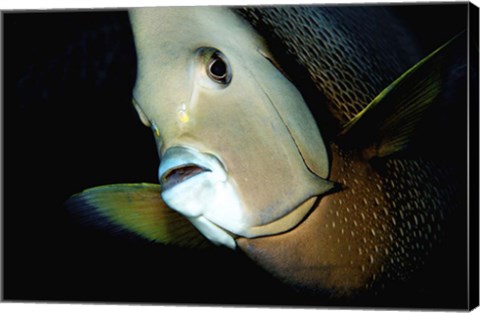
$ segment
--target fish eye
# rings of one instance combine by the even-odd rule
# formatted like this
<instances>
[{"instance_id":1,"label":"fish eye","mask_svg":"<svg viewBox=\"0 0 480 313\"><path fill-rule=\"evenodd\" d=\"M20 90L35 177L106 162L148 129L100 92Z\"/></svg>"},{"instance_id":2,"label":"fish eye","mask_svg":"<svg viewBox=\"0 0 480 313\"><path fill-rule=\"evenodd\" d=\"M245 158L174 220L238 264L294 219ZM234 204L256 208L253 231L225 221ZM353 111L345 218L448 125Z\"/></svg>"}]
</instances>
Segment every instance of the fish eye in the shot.
<instances>
[{"instance_id":1,"label":"fish eye","mask_svg":"<svg viewBox=\"0 0 480 313\"><path fill-rule=\"evenodd\" d=\"M211 79L217 83L225 85L229 84L231 80L232 76L230 67L228 62L225 56L219 51L215 51L211 56L207 64L207 73L210 79Z\"/></svg>"}]
</instances>

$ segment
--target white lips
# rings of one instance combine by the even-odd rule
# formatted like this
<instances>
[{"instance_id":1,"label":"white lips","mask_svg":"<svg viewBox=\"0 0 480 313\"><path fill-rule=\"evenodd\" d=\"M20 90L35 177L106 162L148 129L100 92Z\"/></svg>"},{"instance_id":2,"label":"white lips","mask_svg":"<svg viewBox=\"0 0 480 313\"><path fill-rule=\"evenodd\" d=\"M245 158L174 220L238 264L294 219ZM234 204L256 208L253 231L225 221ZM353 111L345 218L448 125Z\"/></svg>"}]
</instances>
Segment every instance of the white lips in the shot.
<instances>
[{"instance_id":1,"label":"white lips","mask_svg":"<svg viewBox=\"0 0 480 313\"><path fill-rule=\"evenodd\" d=\"M241 234L245 232L249 225L246 218L244 208L233 185L229 180L226 170L218 159L213 155L199 152L193 149L185 147L173 147L168 149L162 158L159 170L159 178L161 182L164 175L173 169L189 165L195 165L204 169L204 171L186 179L163 191L161 195L167 205L187 217L198 230L214 243L224 245L233 249L236 245L234 240L226 230L236 234Z\"/></svg>"},{"instance_id":2,"label":"white lips","mask_svg":"<svg viewBox=\"0 0 480 313\"><path fill-rule=\"evenodd\" d=\"M160 181L165 174L172 169L180 167L186 165L190 164L194 164L202 168L208 169L212 173L216 176L218 180L225 181L227 177L226 173L221 163L213 156L209 154L202 154L190 148L182 147L172 147L166 151L162 158L158 174Z\"/></svg>"}]
</instances>

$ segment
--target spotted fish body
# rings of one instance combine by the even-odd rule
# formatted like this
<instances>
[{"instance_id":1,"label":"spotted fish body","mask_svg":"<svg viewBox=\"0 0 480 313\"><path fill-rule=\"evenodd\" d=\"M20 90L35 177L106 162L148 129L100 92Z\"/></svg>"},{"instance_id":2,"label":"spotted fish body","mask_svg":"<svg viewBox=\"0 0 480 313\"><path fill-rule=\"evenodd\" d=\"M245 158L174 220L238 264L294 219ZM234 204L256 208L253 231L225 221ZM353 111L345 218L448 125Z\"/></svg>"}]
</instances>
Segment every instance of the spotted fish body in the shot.
<instances>
[{"instance_id":1,"label":"spotted fish body","mask_svg":"<svg viewBox=\"0 0 480 313\"><path fill-rule=\"evenodd\" d=\"M404 279L418 268L441 237L446 215L455 208L458 191L452 183L451 168L417 156L370 159L361 151L349 149L333 139L330 148L332 167L329 179L340 184L341 191L324 196L308 218L294 230L277 236L239 240L241 247L254 259L280 278L308 289L338 290L341 294L350 290L377 287L387 281ZM342 125L353 119L387 85L418 60L419 53L412 40L389 13L382 8L348 7L280 7L276 8L248 8L239 10L255 27L281 41L281 47L294 58L298 66L304 67L315 86L325 97L327 107L338 124Z\"/></svg>"},{"instance_id":2,"label":"spotted fish body","mask_svg":"<svg viewBox=\"0 0 480 313\"><path fill-rule=\"evenodd\" d=\"M422 265L429 252L439 241L447 212L455 207L455 188L444 183L451 178L448 172L432 162L420 160L392 159L373 164L368 163L356 152L342 150L333 143L332 147L332 171L330 179L341 184L341 191L323 197L309 217L295 229L287 233L275 236L252 239L240 239L240 246L255 260L277 276L291 284L310 290L334 290L340 295L354 290L359 290L383 288L385 282L403 280Z\"/></svg>"},{"instance_id":3,"label":"spotted fish body","mask_svg":"<svg viewBox=\"0 0 480 313\"><path fill-rule=\"evenodd\" d=\"M255 8L234 8L234 12L250 23L267 42L268 49L257 43L257 48L274 66L262 59L256 62L276 75L289 78L298 90L306 93L301 82L311 82L319 99L308 98L306 105L316 114L316 108L325 108L326 116L315 117L325 142L320 163L306 146L314 142L324 145L319 135L299 126L298 120L293 121L288 106L284 104L274 107L280 121L275 125L272 116L266 114L276 132L285 123L286 136L277 139L274 146L279 147L289 135L289 152L299 153L296 159L288 160L285 166L308 169L303 177L315 176L307 184L322 186L315 189L316 194L300 205L301 209L275 213L275 203L298 203L296 189L302 186L277 181L266 187L273 195L278 187L285 199L270 199L266 192L262 196L268 210L251 210L269 226L255 225L236 233L235 229L226 231L217 225L225 216L209 224L195 225L211 241L240 249L268 272L291 285L304 289L344 294L381 287L390 282L406 279L419 267L442 236L444 221L459 201L451 166L414 153L405 153L405 148L426 107L436 100L443 85L443 52L440 48L422 60L411 38L384 9L376 7L261 7ZM212 82L193 88L199 95L191 99L208 99L192 107L189 117L191 124L185 125L184 119L177 123L169 114L174 111L178 95L169 93L170 88L160 92L154 88L158 75L148 74L157 70L155 66L144 66L137 94L142 97L135 104L145 125L160 125L161 131L153 127L160 153L166 159L176 151L182 156L193 154L186 148L168 150L161 135L181 133L178 137L172 135L169 139L177 144L185 136L189 145L202 138L201 146L209 149L208 157L219 155L231 141L223 135L233 135L246 151L258 139L239 138L247 133L230 130L221 136L210 121L217 119L221 125L239 125L248 124L236 110L242 106L234 102L241 96L227 94L237 82L240 70L233 73L232 86L216 88L224 92L219 101L215 92L202 90ZM92 211L151 240L188 247L206 244L206 240L184 219L157 196L164 190L158 185L120 185L94 188L73 197L70 206L84 214ZM269 181L271 173L262 166L247 163L255 160L256 153L246 152L250 159L241 159L243 173L250 178L237 181L249 187L252 202L259 202L252 194L259 188L251 188L252 182ZM163 49L148 40L158 29L143 25L140 13L135 19L138 33L149 33L139 42L141 63L150 64L148 49ZM181 91L189 91L190 74L172 58L168 63L182 87ZM222 239L217 242L208 237L207 227L220 229ZM237 104L232 108L221 106L222 114L211 110L215 102ZM258 93L276 105L281 102L281 95ZM177 27L173 23L164 38L165 42ZM172 46L163 57L171 59L176 45ZM270 82L268 89L278 91L278 81ZM251 150L265 153L265 145L257 145ZM235 160L241 155L237 147L230 151ZM254 126L262 128L266 119L261 118ZM186 106L183 102L179 112L186 116ZM127 217L130 210L136 213L131 221ZM294 218L283 224L282 220L293 214ZM177 82L173 79L164 84L173 86ZM334 121L329 124L318 123L329 119ZM277 167L284 164L278 160L273 162ZM248 167L257 169L249 174ZM184 54L178 59L188 59ZM173 13L182 16L180 10Z\"/></svg>"}]
</instances>

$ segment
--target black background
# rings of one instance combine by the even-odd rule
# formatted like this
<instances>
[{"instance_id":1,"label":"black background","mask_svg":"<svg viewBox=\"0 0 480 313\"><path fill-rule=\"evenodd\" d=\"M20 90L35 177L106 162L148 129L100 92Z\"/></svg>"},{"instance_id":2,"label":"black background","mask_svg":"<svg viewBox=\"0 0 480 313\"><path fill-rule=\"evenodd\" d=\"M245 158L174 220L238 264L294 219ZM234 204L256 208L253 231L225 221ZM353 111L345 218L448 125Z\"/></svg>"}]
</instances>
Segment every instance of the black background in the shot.
<instances>
[{"instance_id":1,"label":"black background","mask_svg":"<svg viewBox=\"0 0 480 313\"><path fill-rule=\"evenodd\" d=\"M189 251L152 244L127 234L115 234L79 225L66 212L64 202L72 194L93 186L126 182L155 182L159 162L151 132L140 123L130 101L136 72L135 55L127 13L123 11L55 12L4 13L4 41L3 164L4 298L8 300L55 301L182 303L292 305L459 307L466 306L466 238L465 212L458 212L458 227L446 245L447 252L439 252L438 256L445 259L401 288L350 300L327 299L321 295L307 295L296 292L278 282L239 253L223 250ZM392 7L396 15L403 19L418 37L418 42L427 53L466 27L467 9L464 5L408 6ZM463 128L467 120L459 120Z\"/></svg>"}]
</instances>

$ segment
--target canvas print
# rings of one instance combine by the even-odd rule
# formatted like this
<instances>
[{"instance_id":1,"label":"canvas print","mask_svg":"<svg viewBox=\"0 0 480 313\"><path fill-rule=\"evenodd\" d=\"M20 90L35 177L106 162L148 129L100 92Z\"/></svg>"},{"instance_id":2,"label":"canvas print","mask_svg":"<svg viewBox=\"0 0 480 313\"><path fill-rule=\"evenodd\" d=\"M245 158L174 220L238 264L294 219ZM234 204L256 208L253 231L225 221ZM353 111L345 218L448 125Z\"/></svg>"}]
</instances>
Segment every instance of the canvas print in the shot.
<instances>
[{"instance_id":1,"label":"canvas print","mask_svg":"<svg viewBox=\"0 0 480 313\"><path fill-rule=\"evenodd\" d=\"M155 7L109 10L3 12L4 84L3 300L12 301L182 304L386 308L470 309L478 304L478 189L471 185L478 181L478 146L472 145L478 135L478 98L478 8L467 2L441 4L299 5Z\"/></svg>"}]
</instances>

